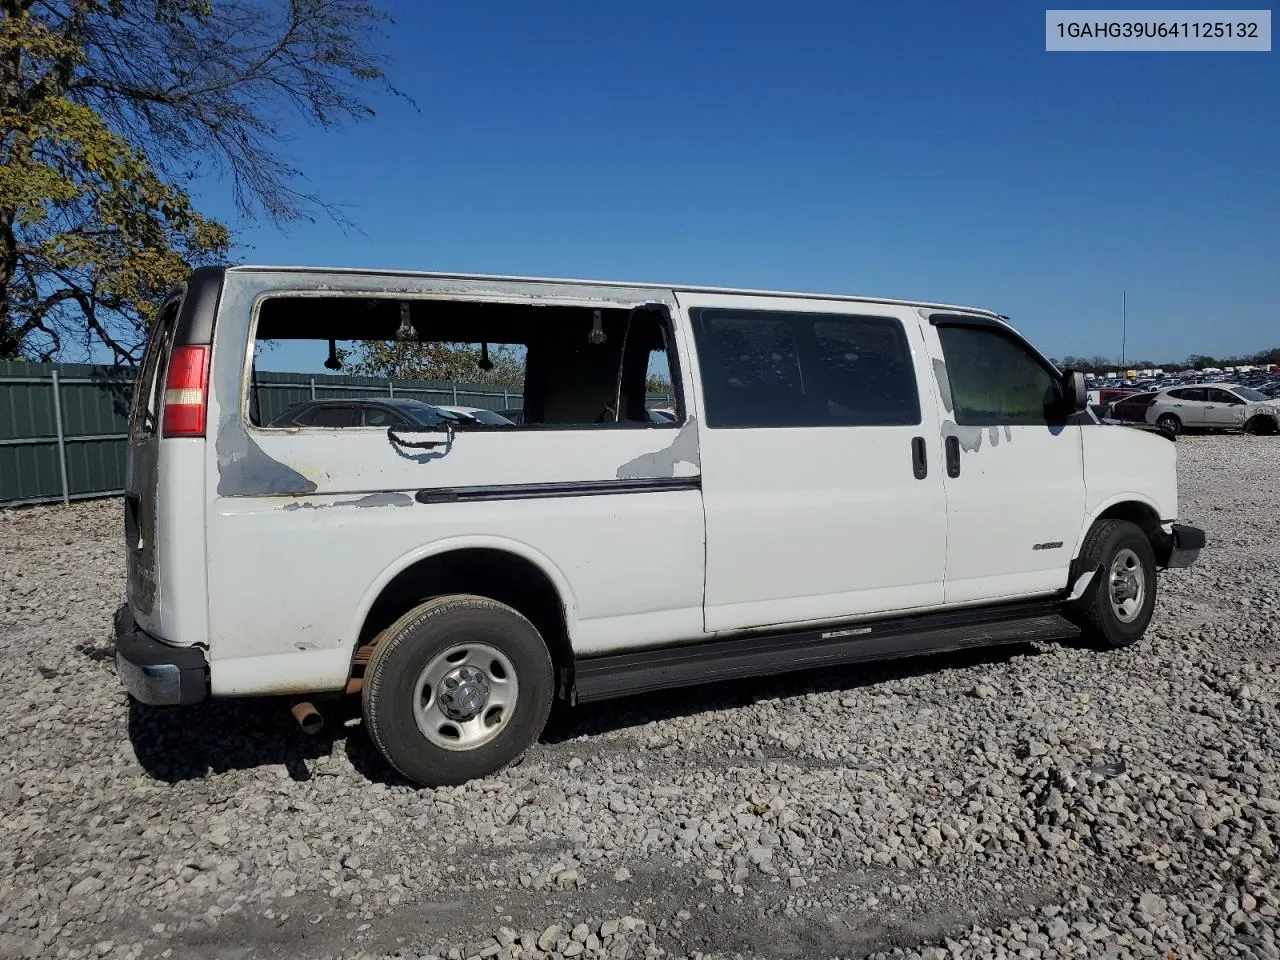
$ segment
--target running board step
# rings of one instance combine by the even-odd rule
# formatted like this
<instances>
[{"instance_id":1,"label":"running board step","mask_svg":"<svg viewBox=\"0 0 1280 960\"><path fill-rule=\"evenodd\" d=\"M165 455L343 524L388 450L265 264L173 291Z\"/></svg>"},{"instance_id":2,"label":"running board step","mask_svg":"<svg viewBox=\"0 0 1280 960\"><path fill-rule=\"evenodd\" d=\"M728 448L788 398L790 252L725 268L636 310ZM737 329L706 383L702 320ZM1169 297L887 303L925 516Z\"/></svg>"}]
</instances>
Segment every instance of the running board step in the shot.
<instances>
[{"instance_id":1,"label":"running board step","mask_svg":"<svg viewBox=\"0 0 1280 960\"><path fill-rule=\"evenodd\" d=\"M1059 603L1040 602L1011 604L881 620L856 622L803 631L745 636L596 657L577 661L575 682L576 702L590 702L660 689L806 670L827 666L879 660L1014 643L1061 640L1079 635L1078 629L1060 615Z\"/></svg>"}]
</instances>

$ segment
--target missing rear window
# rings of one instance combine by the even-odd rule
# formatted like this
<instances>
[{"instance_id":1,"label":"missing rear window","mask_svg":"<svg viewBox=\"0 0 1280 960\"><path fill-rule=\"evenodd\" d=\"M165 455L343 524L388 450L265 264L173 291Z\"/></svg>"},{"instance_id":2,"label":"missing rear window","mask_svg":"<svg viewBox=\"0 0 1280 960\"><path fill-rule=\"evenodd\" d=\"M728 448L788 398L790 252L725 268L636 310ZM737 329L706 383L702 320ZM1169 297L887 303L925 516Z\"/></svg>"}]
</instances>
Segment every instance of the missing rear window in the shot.
<instances>
[{"instance_id":1,"label":"missing rear window","mask_svg":"<svg viewBox=\"0 0 1280 960\"><path fill-rule=\"evenodd\" d=\"M492 430L578 428L671 427L684 421L678 393L673 387L669 314L659 305L622 308L339 296L275 296L261 302L245 388L245 415L254 426L287 429L434 426L448 419L457 429Z\"/></svg>"}]
</instances>

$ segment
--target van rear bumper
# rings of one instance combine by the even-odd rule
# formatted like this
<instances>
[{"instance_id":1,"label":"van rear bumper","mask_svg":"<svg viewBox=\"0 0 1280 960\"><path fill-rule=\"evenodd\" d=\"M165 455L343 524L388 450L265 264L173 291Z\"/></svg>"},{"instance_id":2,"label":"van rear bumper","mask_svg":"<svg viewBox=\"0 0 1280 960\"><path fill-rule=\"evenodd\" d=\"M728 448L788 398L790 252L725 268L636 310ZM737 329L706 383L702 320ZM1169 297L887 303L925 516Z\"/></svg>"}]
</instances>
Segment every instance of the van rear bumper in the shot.
<instances>
[{"instance_id":1,"label":"van rear bumper","mask_svg":"<svg viewBox=\"0 0 1280 960\"><path fill-rule=\"evenodd\" d=\"M123 686L136 700L149 705L186 705L204 700L209 694L209 673L205 652L200 647L182 647L171 645L152 637L138 627L127 604L116 612L115 623L116 669Z\"/></svg>"}]
</instances>

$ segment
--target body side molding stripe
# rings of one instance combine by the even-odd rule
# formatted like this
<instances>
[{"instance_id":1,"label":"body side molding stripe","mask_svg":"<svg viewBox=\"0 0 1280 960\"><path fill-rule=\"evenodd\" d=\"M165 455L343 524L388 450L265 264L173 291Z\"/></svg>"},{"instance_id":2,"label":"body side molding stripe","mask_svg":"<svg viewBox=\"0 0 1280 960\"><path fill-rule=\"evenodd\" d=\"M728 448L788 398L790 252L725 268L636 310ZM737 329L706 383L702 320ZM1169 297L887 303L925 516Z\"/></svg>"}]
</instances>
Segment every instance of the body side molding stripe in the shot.
<instances>
[{"instance_id":1,"label":"body side molding stripe","mask_svg":"<svg viewBox=\"0 0 1280 960\"><path fill-rule=\"evenodd\" d=\"M701 476L687 477L647 478L597 481L584 481L428 488L417 490L415 500L423 504L458 502L594 496L697 490L701 489Z\"/></svg>"}]
</instances>

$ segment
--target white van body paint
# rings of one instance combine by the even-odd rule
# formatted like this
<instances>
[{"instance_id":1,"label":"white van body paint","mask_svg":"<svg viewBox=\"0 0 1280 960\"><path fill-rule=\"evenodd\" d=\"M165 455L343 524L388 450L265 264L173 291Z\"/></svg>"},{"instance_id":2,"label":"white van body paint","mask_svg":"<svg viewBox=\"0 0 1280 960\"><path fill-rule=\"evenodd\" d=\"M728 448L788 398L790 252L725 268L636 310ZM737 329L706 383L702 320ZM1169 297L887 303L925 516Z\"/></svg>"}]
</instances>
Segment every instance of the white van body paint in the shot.
<instances>
[{"instance_id":1,"label":"white van body paint","mask_svg":"<svg viewBox=\"0 0 1280 960\"><path fill-rule=\"evenodd\" d=\"M1082 431L1085 473L1086 509L1076 538L1077 548L1093 522L1110 508L1122 503L1139 503L1149 508L1161 522L1169 522L1178 518L1178 498L1176 468L1178 446L1164 437L1146 430L1118 425L1100 425Z\"/></svg>"},{"instance_id":2,"label":"white van body paint","mask_svg":"<svg viewBox=\"0 0 1280 960\"><path fill-rule=\"evenodd\" d=\"M938 420L932 396L932 378L917 319L911 309L890 304L858 305L811 299L789 299L785 309L833 317L868 315L897 321L906 335L918 387L923 390L922 423L908 426L841 426L702 429L700 440L707 532L706 629L711 632L839 619L870 614L931 609L942 605L947 526ZM785 308L766 298L680 292L678 296L686 328L690 309L767 310ZM912 438L923 437L934 469L922 481L912 477Z\"/></svg>"},{"instance_id":3,"label":"white van body paint","mask_svg":"<svg viewBox=\"0 0 1280 960\"><path fill-rule=\"evenodd\" d=\"M495 550L523 558L541 571L556 589L573 653L585 657L872 618L966 608L1009 599L1068 595L1071 563L1093 520L1117 504L1144 505L1165 523L1177 517L1175 446L1138 430L1081 422L1058 427L958 427L952 416L945 359L928 315L941 310L1002 323L991 311L899 300L634 284L346 270L228 268L217 289L205 439L135 439L130 487L143 512L154 507L158 538L130 564L130 600L138 626L165 645L205 650L212 696L341 691L367 617L387 585L417 562L463 550ZM246 382L256 310L264 297L280 294L465 300L626 308L660 304L671 316L684 420L640 429L458 431L446 449L410 452L391 443L384 428L257 428L248 423ZM920 423L907 426L845 426L709 429L689 309L713 307L882 316L903 324L920 399ZM962 443L960 477L946 476L943 445L950 435ZM433 499L440 491L497 488L502 494L464 500ZM913 477L912 443L924 441L928 473ZM580 485L573 495L547 495L563 484ZM629 490L627 482L659 483L661 488Z\"/></svg>"},{"instance_id":4,"label":"white van body paint","mask_svg":"<svg viewBox=\"0 0 1280 960\"><path fill-rule=\"evenodd\" d=\"M944 600L949 604L1040 596L1062 591L1067 585L1076 533L1086 508L1081 426L1071 422L1061 426L1027 425L964 426L956 423L941 339L929 318L937 311L919 310L919 322L935 376L943 437L956 437L959 445L960 474L945 479L948 525Z\"/></svg>"}]
</instances>

